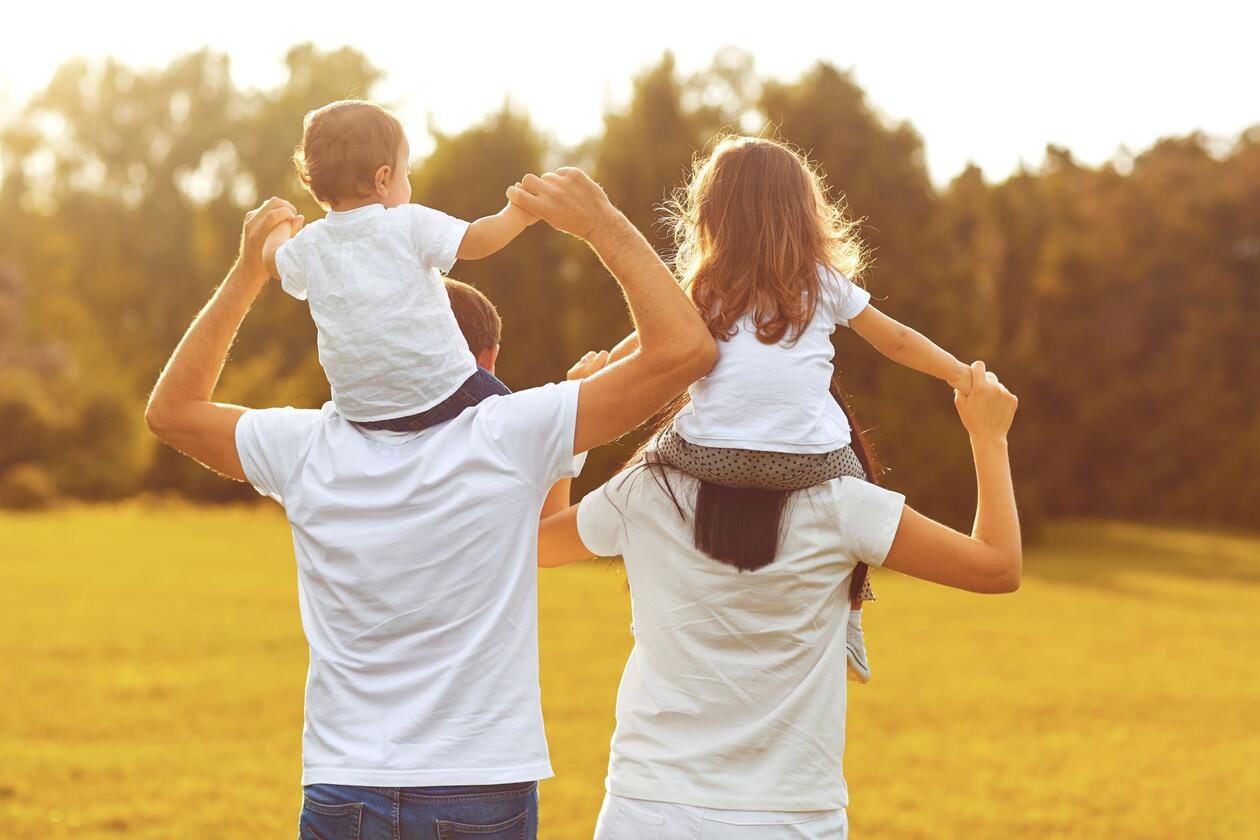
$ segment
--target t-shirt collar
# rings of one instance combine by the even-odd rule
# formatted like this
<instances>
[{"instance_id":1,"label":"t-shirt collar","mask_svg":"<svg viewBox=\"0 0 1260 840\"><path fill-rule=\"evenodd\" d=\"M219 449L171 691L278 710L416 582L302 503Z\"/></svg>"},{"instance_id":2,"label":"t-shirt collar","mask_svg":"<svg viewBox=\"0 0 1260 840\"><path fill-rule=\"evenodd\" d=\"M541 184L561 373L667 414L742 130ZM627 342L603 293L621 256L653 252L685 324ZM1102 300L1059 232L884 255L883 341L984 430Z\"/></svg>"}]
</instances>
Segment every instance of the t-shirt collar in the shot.
<instances>
[{"instance_id":1,"label":"t-shirt collar","mask_svg":"<svg viewBox=\"0 0 1260 840\"><path fill-rule=\"evenodd\" d=\"M374 203L346 211L329 211L324 218L327 223L335 225L350 225L355 224L384 212L386 207L379 203Z\"/></svg>"}]
</instances>

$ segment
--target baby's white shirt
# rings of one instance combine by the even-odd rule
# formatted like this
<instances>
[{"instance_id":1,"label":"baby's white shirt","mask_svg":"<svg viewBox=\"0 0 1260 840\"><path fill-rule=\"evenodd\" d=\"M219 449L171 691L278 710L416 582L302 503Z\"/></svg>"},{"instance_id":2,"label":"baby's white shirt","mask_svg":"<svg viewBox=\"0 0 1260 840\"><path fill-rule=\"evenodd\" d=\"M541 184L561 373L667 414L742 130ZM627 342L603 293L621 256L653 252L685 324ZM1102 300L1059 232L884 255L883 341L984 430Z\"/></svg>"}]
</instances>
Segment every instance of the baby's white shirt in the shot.
<instances>
[{"instance_id":1,"label":"baby's white shirt","mask_svg":"<svg viewBox=\"0 0 1260 840\"><path fill-rule=\"evenodd\" d=\"M684 439L699 446L793 453L821 453L837 450L851 443L848 419L828 391L833 374L831 337L836 325L845 326L869 304L870 294L834 270L819 266L820 293L814 316L795 344L788 340L768 345L758 340L752 316L746 315L736 324L736 333L727 340L718 342L719 358L711 372L689 388L690 402L678 413L673 427Z\"/></svg>"},{"instance_id":2,"label":"baby's white shirt","mask_svg":"<svg viewBox=\"0 0 1260 840\"><path fill-rule=\"evenodd\" d=\"M444 401L476 370L476 364L454 316L441 274L451 269L469 223L415 203L391 208L373 204L352 210L330 213L307 226L277 251L276 262L283 289L295 298L307 300L318 331L318 356L332 389L333 403L341 417L355 421L383 420L419 413Z\"/></svg>"}]
</instances>

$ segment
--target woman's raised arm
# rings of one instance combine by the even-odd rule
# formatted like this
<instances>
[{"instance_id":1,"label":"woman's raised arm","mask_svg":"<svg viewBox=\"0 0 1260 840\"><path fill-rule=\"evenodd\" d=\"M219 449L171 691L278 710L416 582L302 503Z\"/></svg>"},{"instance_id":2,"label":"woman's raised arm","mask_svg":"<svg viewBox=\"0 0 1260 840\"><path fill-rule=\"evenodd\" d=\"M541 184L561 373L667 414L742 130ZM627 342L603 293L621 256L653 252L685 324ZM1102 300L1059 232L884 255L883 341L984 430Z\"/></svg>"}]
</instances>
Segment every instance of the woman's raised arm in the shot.
<instances>
[{"instance_id":1,"label":"woman's raised arm","mask_svg":"<svg viewBox=\"0 0 1260 840\"><path fill-rule=\"evenodd\" d=\"M976 469L978 493L976 519L969 537L906 508L883 566L915 577L969 591L988 593L1012 592L1018 588L1022 573L1022 545L1007 448L1007 434L1019 402L980 361L972 365L973 389L967 397L956 392L955 405L970 437Z\"/></svg>"}]
</instances>

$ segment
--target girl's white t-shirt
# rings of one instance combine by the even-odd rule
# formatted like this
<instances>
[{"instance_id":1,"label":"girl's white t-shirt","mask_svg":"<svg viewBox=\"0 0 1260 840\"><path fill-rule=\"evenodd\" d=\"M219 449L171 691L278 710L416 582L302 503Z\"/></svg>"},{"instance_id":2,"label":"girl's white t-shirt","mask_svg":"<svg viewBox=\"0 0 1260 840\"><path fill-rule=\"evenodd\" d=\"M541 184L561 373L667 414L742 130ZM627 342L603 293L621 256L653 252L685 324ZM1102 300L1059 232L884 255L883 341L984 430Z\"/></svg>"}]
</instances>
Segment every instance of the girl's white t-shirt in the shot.
<instances>
[{"instance_id":1,"label":"girl's white t-shirt","mask_svg":"<svg viewBox=\"0 0 1260 840\"><path fill-rule=\"evenodd\" d=\"M685 516L655 474L632 467L582 499L576 521L586 548L601 556L623 555L631 593L635 641L619 687L606 790L618 796L725 810L810 811L848 807L843 770L846 703L846 625L849 613L849 580L857 562L881 566L896 534L905 496L848 476L794 494L785 517L782 546L775 561L759 570L743 573L696 550L692 531L696 481L671 469L668 479Z\"/></svg>"},{"instance_id":2,"label":"girl's white t-shirt","mask_svg":"<svg viewBox=\"0 0 1260 840\"><path fill-rule=\"evenodd\" d=\"M675 418L675 429L685 440L701 446L795 453L824 453L848 446L852 435L844 412L829 394L834 353L830 338L837 325L845 326L869 304L870 294L836 271L819 266L820 293L814 317L797 340L766 345L757 338L755 324L749 315L738 321L736 334L719 343L719 359L710 373L689 388L690 401Z\"/></svg>"}]
</instances>

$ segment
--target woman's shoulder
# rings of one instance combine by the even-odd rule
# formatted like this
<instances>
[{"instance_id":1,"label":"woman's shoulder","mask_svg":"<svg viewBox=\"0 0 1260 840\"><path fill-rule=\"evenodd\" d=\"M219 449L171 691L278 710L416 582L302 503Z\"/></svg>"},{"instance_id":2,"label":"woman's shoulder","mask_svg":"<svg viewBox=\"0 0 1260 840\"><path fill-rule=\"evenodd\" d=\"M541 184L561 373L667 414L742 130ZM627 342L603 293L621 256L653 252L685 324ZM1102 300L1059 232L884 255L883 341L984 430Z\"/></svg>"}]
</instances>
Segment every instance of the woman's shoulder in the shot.
<instances>
[{"instance_id":1,"label":"woman's shoulder","mask_svg":"<svg viewBox=\"0 0 1260 840\"><path fill-rule=\"evenodd\" d=\"M905 505L905 494L884 488L865 480L850 476L845 476L804 491L810 504L797 505L797 509L810 510L815 518L813 525L822 528L839 541L846 551L852 553L864 562L873 565L881 564L899 524ZM807 522L795 522L796 525L805 526Z\"/></svg>"}]
</instances>

